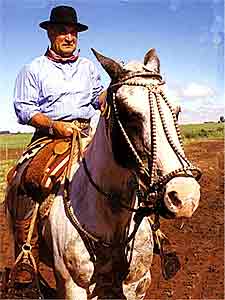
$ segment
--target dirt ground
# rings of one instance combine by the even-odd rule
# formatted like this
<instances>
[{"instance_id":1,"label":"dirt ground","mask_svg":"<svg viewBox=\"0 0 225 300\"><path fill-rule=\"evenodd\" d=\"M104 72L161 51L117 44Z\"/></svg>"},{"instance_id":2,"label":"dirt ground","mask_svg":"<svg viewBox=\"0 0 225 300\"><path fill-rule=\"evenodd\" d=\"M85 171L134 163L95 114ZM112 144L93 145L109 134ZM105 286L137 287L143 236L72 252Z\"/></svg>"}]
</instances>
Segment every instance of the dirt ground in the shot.
<instances>
[{"instance_id":1,"label":"dirt ground","mask_svg":"<svg viewBox=\"0 0 225 300\"><path fill-rule=\"evenodd\" d=\"M147 295L146 299L212 299L220 300L224 299L224 145L223 141L206 141L187 145L185 153L189 159L202 169L203 175L200 181L201 187L201 199L199 207L192 218L184 221L183 229L179 229L182 224L182 220L166 220L162 222L161 230L169 237L173 245L172 249L176 251L179 257L181 265L181 269L171 280L167 281L163 279L160 268L160 257L154 256L152 271L152 284Z\"/></svg>"},{"instance_id":2,"label":"dirt ground","mask_svg":"<svg viewBox=\"0 0 225 300\"><path fill-rule=\"evenodd\" d=\"M186 154L190 160L202 169L203 175L200 181L201 187L201 199L199 207L192 218L188 220L161 220L161 229L169 238L171 242L172 250L177 252L181 265L181 270L171 279L167 281L163 278L160 266L160 260L159 256L154 256L153 265L151 269L152 275L152 284L147 294L145 299L173 300L190 299L207 299L220 300L224 299L224 141L208 141L196 142L185 146ZM12 262L11 242L8 235L4 217L4 213L1 207L0 212L0 267L5 266L10 266ZM51 271L42 266L42 269L52 282L53 280Z\"/></svg>"}]
</instances>

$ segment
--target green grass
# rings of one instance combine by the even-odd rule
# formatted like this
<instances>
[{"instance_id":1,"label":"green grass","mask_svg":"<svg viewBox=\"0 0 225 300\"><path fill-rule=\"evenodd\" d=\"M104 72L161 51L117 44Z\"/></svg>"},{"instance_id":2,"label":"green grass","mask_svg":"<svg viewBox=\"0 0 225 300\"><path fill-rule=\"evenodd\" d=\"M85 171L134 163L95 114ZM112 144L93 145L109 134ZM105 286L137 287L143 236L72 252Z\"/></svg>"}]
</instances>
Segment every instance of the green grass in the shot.
<instances>
[{"instance_id":1,"label":"green grass","mask_svg":"<svg viewBox=\"0 0 225 300\"><path fill-rule=\"evenodd\" d=\"M216 123L210 122L212 123L193 124L189 124L181 125L180 127L183 140L186 142L187 140L190 141L197 139L224 139L224 125L225 123ZM19 134L6 134L0 135L0 150L19 149L23 149L30 142L32 135L32 133L21 133Z\"/></svg>"},{"instance_id":2,"label":"green grass","mask_svg":"<svg viewBox=\"0 0 225 300\"><path fill-rule=\"evenodd\" d=\"M0 163L0 203L3 200L4 196L5 190L7 183L6 177L9 170L15 164L15 160L11 159L13 160L1 160Z\"/></svg>"},{"instance_id":3,"label":"green grass","mask_svg":"<svg viewBox=\"0 0 225 300\"><path fill-rule=\"evenodd\" d=\"M23 148L30 142L32 135L31 133L23 133L19 134L6 134L0 135L0 149L7 149L5 148L12 149L18 149Z\"/></svg>"},{"instance_id":4,"label":"green grass","mask_svg":"<svg viewBox=\"0 0 225 300\"><path fill-rule=\"evenodd\" d=\"M211 122L213 123L193 124L189 124L181 125L180 127L183 140L186 141L196 140L203 139L224 139L224 127L225 123L215 123Z\"/></svg>"},{"instance_id":5,"label":"green grass","mask_svg":"<svg viewBox=\"0 0 225 300\"><path fill-rule=\"evenodd\" d=\"M30 141L31 140L32 134L28 133L25 133L21 134L4 134L0 135L0 149L1 153L0 158L0 203L4 198L4 194L7 183L6 177L8 172L11 167L15 165L16 161L16 159L6 159L4 158L8 157L8 150L13 150L24 149L26 146Z\"/></svg>"},{"instance_id":6,"label":"green grass","mask_svg":"<svg viewBox=\"0 0 225 300\"><path fill-rule=\"evenodd\" d=\"M211 123L197 124L189 124L180 126L182 136L184 143L188 143L196 140L203 139L224 139L224 123L215 123ZM0 150L4 152L10 149L23 149L30 142L32 135L31 133L23 133L19 134L6 134L0 135ZM12 159L6 160L0 160L0 202L3 196L6 185L6 175L9 169L14 165L16 160ZM1 157L5 157L4 155Z\"/></svg>"},{"instance_id":7,"label":"green grass","mask_svg":"<svg viewBox=\"0 0 225 300\"><path fill-rule=\"evenodd\" d=\"M216 123L210 122L212 123L194 124L188 124L182 125L180 126L182 137L184 141L191 141L197 139L224 139L224 125L225 123ZM21 133L19 134L6 134L0 135L0 150L13 149L23 149L30 142L32 135L31 133Z\"/></svg>"}]
</instances>

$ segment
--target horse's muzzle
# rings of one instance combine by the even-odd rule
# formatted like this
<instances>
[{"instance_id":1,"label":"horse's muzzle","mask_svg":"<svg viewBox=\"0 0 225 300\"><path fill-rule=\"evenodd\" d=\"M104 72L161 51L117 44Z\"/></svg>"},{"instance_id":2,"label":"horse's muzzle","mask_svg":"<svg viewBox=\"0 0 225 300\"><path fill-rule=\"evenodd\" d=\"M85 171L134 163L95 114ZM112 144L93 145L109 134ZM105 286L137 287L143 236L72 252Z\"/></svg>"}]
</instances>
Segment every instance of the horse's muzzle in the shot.
<instances>
[{"instance_id":1,"label":"horse's muzzle","mask_svg":"<svg viewBox=\"0 0 225 300\"><path fill-rule=\"evenodd\" d=\"M190 177L177 177L172 179L167 183L164 198L164 204L169 213L170 213L176 217L185 217L190 218L198 207L200 198L200 186L194 178Z\"/></svg>"}]
</instances>

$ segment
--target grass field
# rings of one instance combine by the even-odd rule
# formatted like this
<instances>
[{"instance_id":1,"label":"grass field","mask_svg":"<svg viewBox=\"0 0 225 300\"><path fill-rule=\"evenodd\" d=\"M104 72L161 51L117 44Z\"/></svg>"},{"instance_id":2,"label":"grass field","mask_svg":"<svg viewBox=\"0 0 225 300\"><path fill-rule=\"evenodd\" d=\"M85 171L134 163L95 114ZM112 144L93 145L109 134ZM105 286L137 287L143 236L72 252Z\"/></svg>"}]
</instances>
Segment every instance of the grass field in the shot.
<instances>
[{"instance_id":1,"label":"grass field","mask_svg":"<svg viewBox=\"0 0 225 300\"><path fill-rule=\"evenodd\" d=\"M2 200L3 202L6 185L6 176L10 168L15 164L15 160L1 160L0 163L0 204Z\"/></svg>"},{"instance_id":2,"label":"grass field","mask_svg":"<svg viewBox=\"0 0 225 300\"><path fill-rule=\"evenodd\" d=\"M32 134L28 133L22 133L18 134L4 134L0 135L0 149L7 149L5 148L12 149L18 149L23 148L30 142Z\"/></svg>"},{"instance_id":3,"label":"grass field","mask_svg":"<svg viewBox=\"0 0 225 300\"><path fill-rule=\"evenodd\" d=\"M4 193L6 186L6 176L8 172L8 171L15 163L16 159L10 159L10 151L21 149L21 150L25 148L26 145L30 142L32 134L23 133L25 134L6 134L0 135L0 203L4 198Z\"/></svg>"},{"instance_id":4,"label":"grass field","mask_svg":"<svg viewBox=\"0 0 225 300\"><path fill-rule=\"evenodd\" d=\"M181 125L180 127L182 135L184 142L197 139L224 139L224 125L225 123L215 123L211 122L213 123L193 124Z\"/></svg>"},{"instance_id":5,"label":"grass field","mask_svg":"<svg viewBox=\"0 0 225 300\"><path fill-rule=\"evenodd\" d=\"M6 175L10 167L15 164L15 159L7 159L9 150L24 149L26 145L30 142L32 134L26 133L20 134L10 134L0 135L0 154L1 152L0 159L0 200L1 202L6 184ZM192 142L196 140L203 139L224 139L224 123L206 123L202 124L194 124L182 125L180 126L181 132L184 142L184 144Z\"/></svg>"},{"instance_id":6,"label":"grass field","mask_svg":"<svg viewBox=\"0 0 225 300\"><path fill-rule=\"evenodd\" d=\"M181 130L182 136L185 140L192 139L190 140L197 139L223 139L224 137L224 125L225 123L215 123L211 122L213 123L193 124L189 124L181 125L180 128ZM30 142L32 134L28 133L23 133L19 134L6 134L0 135L0 150L9 149L19 149L23 148Z\"/></svg>"}]
</instances>

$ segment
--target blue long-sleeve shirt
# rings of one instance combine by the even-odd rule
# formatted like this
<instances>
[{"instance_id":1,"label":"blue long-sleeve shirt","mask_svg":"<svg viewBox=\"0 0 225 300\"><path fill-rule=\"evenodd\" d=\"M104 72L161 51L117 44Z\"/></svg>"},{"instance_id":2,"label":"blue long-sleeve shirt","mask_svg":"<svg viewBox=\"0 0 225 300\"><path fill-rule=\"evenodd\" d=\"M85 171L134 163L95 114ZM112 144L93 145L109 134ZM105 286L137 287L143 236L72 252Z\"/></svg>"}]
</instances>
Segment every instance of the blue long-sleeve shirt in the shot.
<instances>
[{"instance_id":1,"label":"blue long-sleeve shirt","mask_svg":"<svg viewBox=\"0 0 225 300\"><path fill-rule=\"evenodd\" d=\"M68 63L60 63L51 61L45 56L40 56L24 67L17 76L14 92L14 107L19 123L23 124L27 124L30 119L37 113L41 112L54 120L61 120L70 121L78 118L91 119L96 113L96 109L99 109L98 95L102 92L103 88L100 81L100 76L94 64L88 59L79 57L76 62Z\"/></svg>"}]
</instances>

